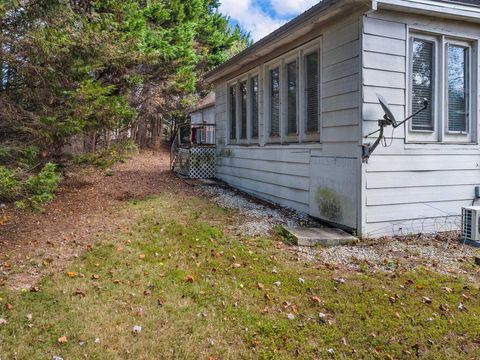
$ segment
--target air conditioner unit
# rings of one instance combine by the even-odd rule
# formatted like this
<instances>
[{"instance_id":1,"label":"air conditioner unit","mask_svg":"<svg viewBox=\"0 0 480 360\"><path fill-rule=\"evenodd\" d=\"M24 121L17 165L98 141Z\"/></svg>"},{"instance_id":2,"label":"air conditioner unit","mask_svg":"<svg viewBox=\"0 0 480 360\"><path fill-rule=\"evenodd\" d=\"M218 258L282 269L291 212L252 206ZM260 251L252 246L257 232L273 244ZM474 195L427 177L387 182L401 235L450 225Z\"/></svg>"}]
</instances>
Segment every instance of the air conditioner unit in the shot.
<instances>
[{"instance_id":1,"label":"air conditioner unit","mask_svg":"<svg viewBox=\"0 0 480 360\"><path fill-rule=\"evenodd\" d=\"M468 207L462 207L462 242L473 242L480 245L480 206L472 206Z\"/></svg>"}]
</instances>

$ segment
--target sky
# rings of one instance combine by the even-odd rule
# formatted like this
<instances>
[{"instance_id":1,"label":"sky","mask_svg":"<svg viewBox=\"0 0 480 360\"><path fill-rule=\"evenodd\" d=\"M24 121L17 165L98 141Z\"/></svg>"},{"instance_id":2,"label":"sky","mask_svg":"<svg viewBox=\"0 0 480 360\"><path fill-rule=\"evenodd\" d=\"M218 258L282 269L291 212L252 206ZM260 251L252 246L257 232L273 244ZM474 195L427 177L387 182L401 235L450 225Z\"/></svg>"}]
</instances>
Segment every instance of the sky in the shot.
<instances>
[{"instance_id":1,"label":"sky","mask_svg":"<svg viewBox=\"0 0 480 360\"><path fill-rule=\"evenodd\" d=\"M320 0L221 0L220 12L230 17L233 25L239 24L244 31L250 32L254 42L259 40L290 20L311 7L317 4Z\"/></svg>"}]
</instances>

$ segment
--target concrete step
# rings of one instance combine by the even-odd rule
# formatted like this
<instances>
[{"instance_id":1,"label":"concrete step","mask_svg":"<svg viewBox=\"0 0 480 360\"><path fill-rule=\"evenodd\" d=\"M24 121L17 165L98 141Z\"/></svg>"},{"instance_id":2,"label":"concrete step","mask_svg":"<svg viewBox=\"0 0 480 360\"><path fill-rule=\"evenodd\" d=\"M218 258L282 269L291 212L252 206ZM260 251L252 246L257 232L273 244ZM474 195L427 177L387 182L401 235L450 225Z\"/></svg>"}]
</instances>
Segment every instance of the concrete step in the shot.
<instances>
[{"instance_id":1,"label":"concrete step","mask_svg":"<svg viewBox=\"0 0 480 360\"><path fill-rule=\"evenodd\" d=\"M294 238L297 245L302 246L314 246L318 245L325 246L329 246L350 245L359 242L359 239L340 229L336 228L321 228L317 227L313 228L301 227L284 227L285 230Z\"/></svg>"}]
</instances>

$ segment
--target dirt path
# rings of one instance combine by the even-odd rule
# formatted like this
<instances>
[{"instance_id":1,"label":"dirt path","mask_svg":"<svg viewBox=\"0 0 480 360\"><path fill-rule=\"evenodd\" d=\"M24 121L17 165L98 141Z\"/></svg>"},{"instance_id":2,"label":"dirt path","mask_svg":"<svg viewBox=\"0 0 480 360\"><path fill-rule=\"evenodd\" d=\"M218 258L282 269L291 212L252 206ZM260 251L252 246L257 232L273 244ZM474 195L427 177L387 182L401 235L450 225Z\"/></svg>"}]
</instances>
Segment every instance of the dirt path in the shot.
<instances>
[{"instance_id":1,"label":"dirt path","mask_svg":"<svg viewBox=\"0 0 480 360\"><path fill-rule=\"evenodd\" d=\"M47 270L60 270L67 260L81 253L99 234L127 227L132 221L132 215L122 209L121 204L128 200L139 199L168 190L191 191L190 187L169 172L169 156L167 151L154 152L146 150L123 163L116 164L107 172L91 168L73 169L65 175L65 180L60 189L55 200L46 205L44 213L35 213L15 210L11 206L4 210L9 218L6 224L0 227L0 283L15 289L31 287Z\"/></svg>"}]
</instances>

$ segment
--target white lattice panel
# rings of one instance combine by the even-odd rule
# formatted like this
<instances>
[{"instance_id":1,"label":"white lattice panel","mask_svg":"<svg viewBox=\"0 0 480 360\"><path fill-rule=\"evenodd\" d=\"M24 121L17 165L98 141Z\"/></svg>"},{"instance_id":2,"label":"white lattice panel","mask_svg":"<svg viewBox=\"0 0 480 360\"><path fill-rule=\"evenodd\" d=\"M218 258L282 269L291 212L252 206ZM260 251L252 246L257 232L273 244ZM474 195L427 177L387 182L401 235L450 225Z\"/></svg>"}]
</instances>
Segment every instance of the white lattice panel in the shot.
<instances>
[{"instance_id":1,"label":"white lattice panel","mask_svg":"<svg viewBox=\"0 0 480 360\"><path fill-rule=\"evenodd\" d=\"M189 176L190 178L201 179L215 178L216 160L216 151L215 147L194 147L190 149L189 168L190 166Z\"/></svg>"}]
</instances>

